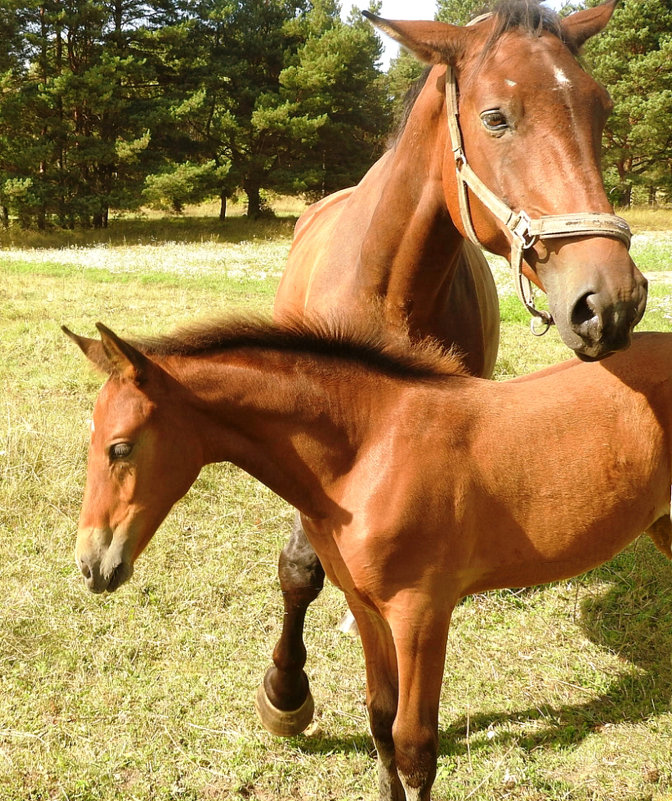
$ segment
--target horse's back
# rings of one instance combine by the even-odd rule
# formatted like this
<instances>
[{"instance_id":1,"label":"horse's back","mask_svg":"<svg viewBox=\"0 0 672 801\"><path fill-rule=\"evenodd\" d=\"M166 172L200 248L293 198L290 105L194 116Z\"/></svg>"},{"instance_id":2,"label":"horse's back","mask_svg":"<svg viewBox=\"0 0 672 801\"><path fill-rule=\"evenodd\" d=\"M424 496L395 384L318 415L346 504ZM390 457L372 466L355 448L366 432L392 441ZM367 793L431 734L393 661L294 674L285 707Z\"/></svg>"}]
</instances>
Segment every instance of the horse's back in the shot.
<instances>
[{"instance_id":1,"label":"horse's back","mask_svg":"<svg viewBox=\"0 0 672 801\"><path fill-rule=\"evenodd\" d=\"M468 364L470 353L482 353L482 366L477 369L471 368L471 372L482 377L491 377L497 357L499 344L500 320L499 301L496 285L488 263L480 248L468 241L464 241L462 248L463 253L451 283L451 288L442 317L445 324L450 324L456 331L441 338L448 343L454 343L463 353ZM468 339L470 330L474 339L474 346L470 346Z\"/></svg>"},{"instance_id":2,"label":"horse's back","mask_svg":"<svg viewBox=\"0 0 672 801\"><path fill-rule=\"evenodd\" d=\"M423 209L403 219L392 212L389 182L397 167L392 149L375 163L358 185L333 194L310 206L298 220L286 267L275 298L274 313L276 318L314 316L330 319L336 316L351 319L383 310L386 326L409 329L413 337L431 337L460 351L469 370L476 375L488 377L492 374L498 350L500 317L496 287L486 260L479 248L461 238L454 229L452 235L440 234L431 245L421 239L410 248L409 243L415 232L436 228L436 221L422 219ZM393 231L394 246L389 245L389 230Z\"/></svg>"},{"instance_id":3,"label":"horse's back","mask_svg":"<svg viewBox=\"0 0 672 801\"><path fill-rule=\"evenodd\" d=\"M275 298L274 312L276 317L289 316L304 316L310 291L316 271L320 271L328 261L332 238L344 207L356 187L349 187L326 197L308 208L301 216L295 226L294 237L286 265Z\"/></svg>"},{"instance_id":4,"label":"horse's back","mask_svg":"<svg viewBox=\"0 0 672 801\"><path fill-rule=\"evenodd\" d=\"M355 288L358 280L357 271L361 248L380 197L392 153L388 150L369 170L358 184L331 194L309 207L297 221L292 244L285 269L275 298L274 313L277 318L285 316L302 316L307 313L329 316L343 306L347 299L358 294Z\"/></svg>"}]
</instances>

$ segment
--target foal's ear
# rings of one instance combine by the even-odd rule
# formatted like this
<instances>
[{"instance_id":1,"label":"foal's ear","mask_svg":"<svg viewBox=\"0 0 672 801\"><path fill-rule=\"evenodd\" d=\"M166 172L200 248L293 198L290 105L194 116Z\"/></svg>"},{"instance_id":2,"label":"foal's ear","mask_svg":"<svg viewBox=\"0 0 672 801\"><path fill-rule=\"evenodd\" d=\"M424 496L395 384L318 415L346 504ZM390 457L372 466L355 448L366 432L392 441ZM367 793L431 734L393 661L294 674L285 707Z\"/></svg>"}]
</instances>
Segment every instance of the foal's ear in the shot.
<instances>
[{"instance_id":1,"label":"foal's ear","mask_svg":"<svg viewBox=\"0 0 672 801\"><path fill-rule=\"evenodd\" d=\"M102 348L111 366L111 374L140 384L146 376L149 360L141 352L119 337L99 321L96 326L100 333Z\"/></svg>"},{"instance_id":2,"label":"foal's ear","mask_svg":"<svg viewBox=\"0 0 672 801\"><path fill-rule=\"evenodd\" d=\"M363 9L362 13L376 27L413 53L421 61L431 64L450 64L454 65L464 51L466 42L471 33L464 28L436 21L403 21L383 19Z\"/></svg>"},{"instance_id":3,"label":"foal's ear","mask_svg":"<svg viewBox=\"0 0 672 801\"><path fill-rule=\"evenodd\" d=\"M562 20L561 25L567 39L578 49L591 37L602 31L608 23L617 5L620 0L609 0L597 6L581 10L571 14Z\"/></svg>"},{"instance_id":4,"label":"foal's ear","mask_svg":"<svg viewBox=\"0 0 672 801\"><path fill-rule=\"evenodd\" d=\"M75 342L89 360L100 370L108 375L112 373L113 368L103 349L101 340L81 336L76 334L63 325L61 329L71 340Z\"/></svg>"},{"instance_id":5,"label":"foal's ear","mask_svg":"<svg viewBox=\"0 0 672 801\"><path fill-rule=\"evenodd\" d=\"M86 356L98 369L110 376L114 375L131 380L137 383L141 383L145 376L149 360L135 348L121 339L103 324L97 322L96 326L101 334L101 340L84 337L76 334L69 330L66 326L62 326L62 330L68 337L74 341Z\"/></svg>"}]
</instances>

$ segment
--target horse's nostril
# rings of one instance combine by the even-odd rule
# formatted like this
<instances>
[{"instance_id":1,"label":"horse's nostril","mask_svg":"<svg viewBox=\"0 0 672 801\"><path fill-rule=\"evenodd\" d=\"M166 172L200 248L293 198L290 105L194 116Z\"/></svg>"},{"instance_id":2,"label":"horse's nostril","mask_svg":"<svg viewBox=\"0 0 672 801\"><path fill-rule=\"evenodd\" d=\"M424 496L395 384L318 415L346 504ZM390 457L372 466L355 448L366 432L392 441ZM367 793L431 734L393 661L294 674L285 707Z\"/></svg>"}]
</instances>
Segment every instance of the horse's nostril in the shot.
<instances>
[{"instance_id":1,"label":"horse's nostril","mask_svg":"<svg viewBox=\"0 0 672 801\"><path fill-rule=\"evenodd\" d=\"M599 322L597 314L592 301L593 293L588 292L581 297L576 303L572 309L571 318L572 325L575 329L586 328L588 323L592 322L595 326Z\"/></svg>"},{"instance_id":2,"label":"horse's nostril","mask_svg":"<svg viewBox=\"0 0 672 801\"><path fill-rule=\"evenodd\" d=\"M86 579L90 579L92 574L90 569L88 565L84 562L80 561L80 564L79 564L81 572Z\"/></svg>"}]
</instances>

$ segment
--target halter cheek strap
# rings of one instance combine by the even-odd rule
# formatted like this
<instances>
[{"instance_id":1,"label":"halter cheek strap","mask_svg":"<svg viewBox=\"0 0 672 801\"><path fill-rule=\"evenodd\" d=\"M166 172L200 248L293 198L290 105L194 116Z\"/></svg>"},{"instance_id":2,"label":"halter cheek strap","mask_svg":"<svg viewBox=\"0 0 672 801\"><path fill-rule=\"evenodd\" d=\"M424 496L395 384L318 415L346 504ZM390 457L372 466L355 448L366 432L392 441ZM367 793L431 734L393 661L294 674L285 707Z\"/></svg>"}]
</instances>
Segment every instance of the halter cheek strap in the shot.
<instances>
[{"instance_id":1,"label":"halter cheek strap","mask_svg":"<svg viewBox=\"0 0 672 801\"><path fill-rule=\"evenodd\" d=\"M459 207L463 226L468 237L474 244L480 245L472 223L468 197L469 189L491 213L504 224L511 237L510 262L519 299L533 317L531 328L535 336L544 334L553 322L551 314L535 307L531 284L523 272L523 253L538 241L545 239L587 236L605 236L617 238L630 248L631 232L628 223L622 218L608 213L575 213L560 215L546 215L532 220L524 210L514 211L487 187L470 166L464 152L459 122L457 87L454 70L448 65L446 73L447 122L456 168ZM535 330L534 319L541 320L543 328Z\"/></svg>"}]
</instances>

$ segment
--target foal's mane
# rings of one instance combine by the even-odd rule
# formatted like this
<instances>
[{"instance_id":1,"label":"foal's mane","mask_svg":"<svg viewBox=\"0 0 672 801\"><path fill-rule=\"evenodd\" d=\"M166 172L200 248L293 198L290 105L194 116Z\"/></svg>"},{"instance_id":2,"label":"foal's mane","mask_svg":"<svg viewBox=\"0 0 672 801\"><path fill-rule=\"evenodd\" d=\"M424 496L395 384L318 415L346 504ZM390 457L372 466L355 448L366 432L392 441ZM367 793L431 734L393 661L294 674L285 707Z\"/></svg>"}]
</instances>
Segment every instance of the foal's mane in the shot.
<instances>
[{"instance_id":1,"label":"foal's mane","mask_svg":"<svg viewBox=\"0 0 672 801\"><path fill-rule=\"evenodd\" d=\"M433 340L411 341L406 335L387 332L374 318L373 322L355 327L338 322L286 320L280 323L272 322L260 317L248 316L199 323L182 328L169 335L132 341L132 345L150 357L181 356L185 357L212 356L235 349L272 350L290 352L332 360L349 361L375 371L401 378L416 379L428 379L468 374L456 352L445 349Z\"/></svg>"}]
</instances>

